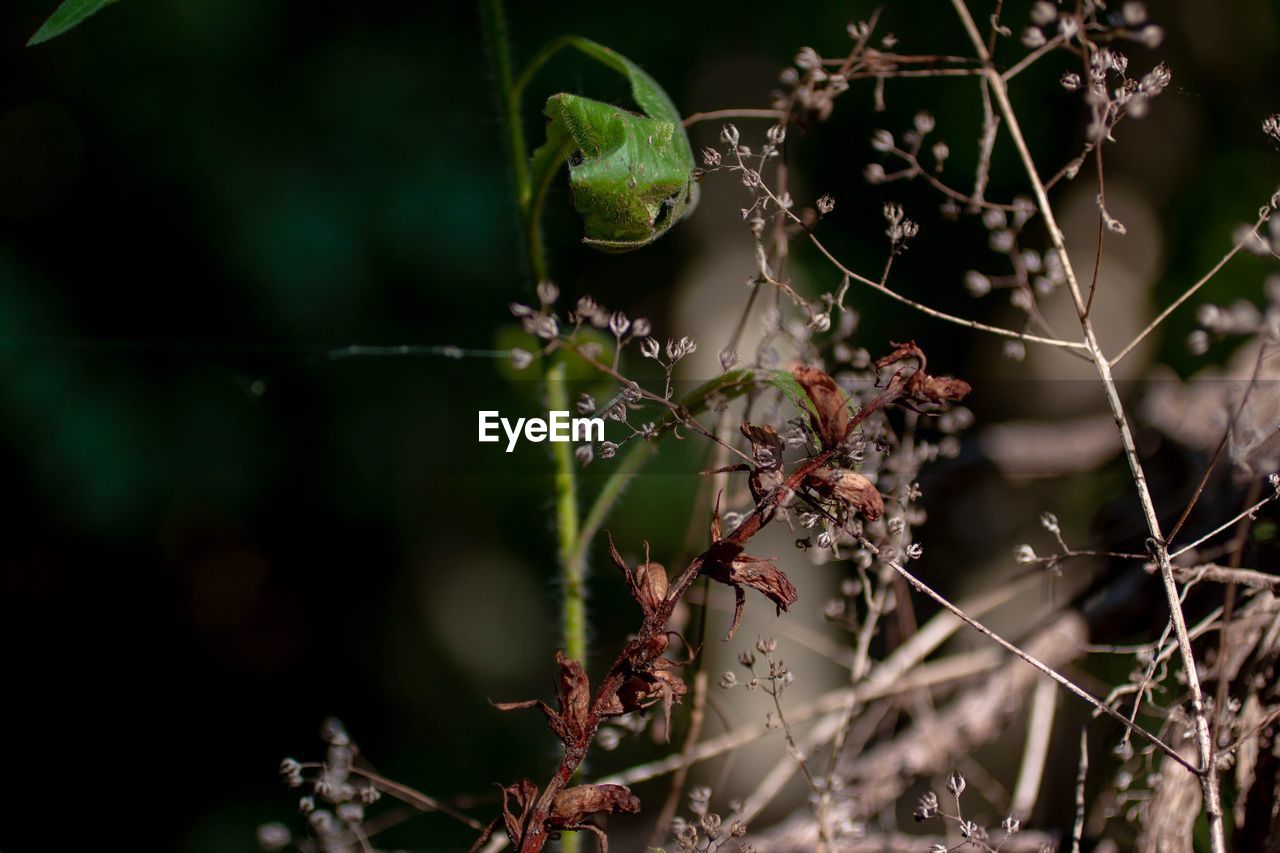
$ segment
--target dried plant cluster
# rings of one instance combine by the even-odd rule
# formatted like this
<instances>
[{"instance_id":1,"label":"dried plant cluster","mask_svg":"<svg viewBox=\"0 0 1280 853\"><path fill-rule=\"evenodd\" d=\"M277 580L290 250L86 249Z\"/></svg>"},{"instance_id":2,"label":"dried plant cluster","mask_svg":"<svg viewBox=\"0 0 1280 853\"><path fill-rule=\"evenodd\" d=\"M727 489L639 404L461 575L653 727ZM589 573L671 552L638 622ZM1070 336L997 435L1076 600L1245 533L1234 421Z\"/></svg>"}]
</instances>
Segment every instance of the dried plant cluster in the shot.
<instances>
[{"instance_id":1,"label":"dried plant cluster","mask_svg":"<svg viewBox=\"0 0 1280 853\"><path fill-rule=\"evenodd\" d=\"M1158 47L1162 33L1138 2L1035 2L1018 38L1001 12L977 18L964 0L952 0L955 24L971 48L963 57L907 53L871 19L850 25L848 54L831 58L804 47L767 108L696 114L686 121L763 118L771 124L757 142L725 122L717 146L702 150L702 181L736 179L746 193L740 216L755 245L751 286L734 339L717 343L722 375L681 400L674 392L679 364L698 348L690 337L659 341L650 322L583 296L567 306L551 281L537 287L537 303L511 306L542 352L511 351L517 369L553 355L581 361L613 383L612 399L579 398L577 411L609 419L609 440L576 448L579 464L619 467L620 483L670 436L698 435L708 440L711 525L704 550L674 572L645 554L636 565L602 531L621 484L598 497L579 532L578 554L600 538L638 610L634 633L606 670L589 679L582 662L558 651L555 706L538 699L495 704L501 710L537 709L560 746L559 766L540 784L527 778L501 784L501 813L488 824L352 765L354 749L338 726L326 729L330 755L318 766L286 761L281 771L292 786L311 786L302 804L313 832L299 847L328 851L373 849L363 811L382 792L429 811L444 811L481 830L477 847L539 851L550 839L583 830L607 850L606 819L642 810L631 785L670 772L674 780L666 805L654 804L655 842L683 850L1079 850L1083 842L1148 850L1190 849L1197 830L1212 851L1262 849L1280 836L1279 656L1280 577L1263 567L1241 568L1252 520L1280 494L1275 437L1280 424L1262 382L1280 337L1280 275L1267 282L1261 303L1201 304L1190 349L1202 354L1216 337L1244 336L1250 358L1231 394L1195 403L1214 416L1201 433L1204 474L1184 505L1152 492L1112 369L1240 252L1280 258L1279 194L1266 199L1216 264L1119 348L1103 347L1094 325L1094 296L1107 285L1106 246L1128 230L1107 208L1104 160L1126 124L1156 109L1173 73L1163 64L1132 68L1124 46ZM974 335L999 335L1008 358L1024 359L1028 347L1053 347L1087 362L1111 411L1147 546L1127 553L1108 543L1075 548L1052 513L1044 513L1041 551L1024 544L1009 559L1022 571L1001 587L957 604L924 582L911 565L925 556L915 532L926 521L918 481L926 465L959 452L959 434L972 425L969 382L937 370L917 343L859 330L854 295L889 298ZM862 275L838 259L821 238L838 201L826 195L801 208L789 193L785 146L791 133L816 133L847 93L870 90L871 109L882 109L894 80L967 77L982 110L976 169L967 177L949 171L951 152L932 116L921 112L906 131L875 130L865 177L872 185L920 181L935 189L944 219L980 219L1000 271L958 271L954 280L978 300L1006 291L1021 320L1015 327L995 326L944 312L891 285L891 270L921 229L898 203L884 206L886 257L878 275ZM700 578L733 588L732 641L752 589L782 612L798 605L797 589L775 560L747 553L750 540L770 524L790 527L797 547L818 563L838 563L848 573L823 614L849 633L848 685L797 705L786 694L795 679L773 639L761 638L711 687L696 646L682 636L686 601ZM1026 635L1006 639L985 622L1038 575L1090 557L1131 564L1158 578L1165 599L1134 646L1094 646L1094 614L1068 599ZM1062 88L1077 95L1085 132L1079 154L1063 165L1040 164L1028 147L1008 92L1028 67L1058 61ZM1067 736L1080 747L1071 831L1023 829L1042 789L1060 690L1088 704L1092 722ZM685 788L689 767L777 732L790 758L717 813L707 787ZM667 758L592 783L579 778L589 752L649 728L668 739L677 707L690 707L685 739ZM1076 269L1055 216L1054 187L1095 180L1098 224L1093 269ZM997 739L1015 714L1028 718L1025 753L1011 794L974 781L972 753ZM772 704L767 719L712 737L701 736L709 689L761 691ZM791 282L786 267L794 243L807 241L836 271L840 287L814 296ZM989 197L990 161L1000 138L1017 154L1027 192L1007 199ZM775 826L756 826L755 818L797 774L810 789L809 805ZM1115 654L1131 660L1130 677L1106 686L1072 675L1090 654ZM1191 534L1206 489L1228 467L1230 510ZM1071 336L1055 330L1042 308L1052 299L1069 303L1079 324ZM960 630L977 631L985 644L976 654L936 654ZM910 801L926 836L896 826L888 811ZM761 344L742 354L742 331L756 314L764 315ZM282 826L262 831L268 848L292 843ZM1262 131L1280 142L1280 118L1266 118ZM962 809L961 794L977 787L983 802ZM1193 587L1205 607L1184 610ZM935 779L948 794L917 793ZM918 605L935 615L916 625ZM880 642L892 618L894 641ZM674 814L687 795L688 817Z\"/></svg>"}]
</instances>

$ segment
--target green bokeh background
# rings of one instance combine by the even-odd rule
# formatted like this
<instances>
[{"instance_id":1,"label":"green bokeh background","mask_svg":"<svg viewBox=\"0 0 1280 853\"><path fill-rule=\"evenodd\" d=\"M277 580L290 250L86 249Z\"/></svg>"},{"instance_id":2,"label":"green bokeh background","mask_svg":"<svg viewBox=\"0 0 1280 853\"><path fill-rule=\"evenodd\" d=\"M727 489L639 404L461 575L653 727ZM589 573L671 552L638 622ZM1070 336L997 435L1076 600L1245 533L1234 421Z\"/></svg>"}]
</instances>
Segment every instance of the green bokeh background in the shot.
<instances>
[{"instance_id":1,"label":"green bokeh background","mask_svg":"<svg viewBox=\"0 0 1280 853\"><path fill-rule=\"evenodd\" d=\"M252 850L259 822L297 819L274 770L281 756L316 757L322 716L340 715L379 771L441 797L490 792L493 781L545 774L554 746L533 716L497 715L485 700L546 694L556 609L548 463L537 448L496 462L468 440L477 397L520 405L530 390L507 384L491 361L419 358L329 359L326 352L351 343L492 345L510 320L507 303L528 293L496 104L477 12L469 4L126 0L49 45L24 48L53 0L14 0L0 14L0 315L0 628L6 663L3 850L16 851L123 842L137 849ZM1156 299L1171 297L1221 255L1234 228L1277 188L1280 157L1257 128L1280 104L1280 19L1275 2L1181 2L1151 4L1169 39L1156 54L1174 66L1174 84L1111 167L1148 188L1163 237ZM847 49L846 21L869 14L871 3L511 4L516 64L552 37L570 31L607 44L648 68L685 111L765 105L777 71L805 43L831 54ZM917 108L933 110L952 147L955 175L970 175L979 115L970 80L889 86L889 112L875 115L865 83L842 98L830 123L789 141L798 187L838 198L827 244L853 267L878 270L883 254L881 202L900 199L923 221L922 237L901 262L902 287L941 307L999 322L1008 310L967 298L962 271L989 261L977 223L943 227L930 194L917 186L867 187L859 181L874 127L906 128ZM568 299L586 291L669 332L676 274L707 232L682 227L644 253L609 257L579 247L563 186L547 213L552 265ZM694 498L698 453L684 449L637 481L612 528L621 540L649 538L660 553L680 549ZM862 346L914 335L957 374L992 374L992 349L861 292ZM1057 59L1027 73L1016 99L1033 149L1060 163L1078 151L1083 117L1054 82L1065 66ZM964 52L962 35L944 4L888 3L880 26L915 52ZM537 101L556 90L622 100L625 86L577 58L559 61L535 84L527 128L537 139ZM602 570L592 578L594 636L604 662L634 619L613 575ZM395 836L412 849L466 847L472 833L427 816ZM1212 299L1260 298L1261 262L1245 258L1213 284ZM1161 356L1184 373L1194 366L1182 344L1195 312L1180 312L1162 335ZM802 250L793 269L800 284L831 286L829 272ZM1001 143L992 193L1018 189L1018 166ZM741 244L742 279L752 270L746 233L723 229ZM978 395L976 411L1009 415L1009 404ZM1009 4L1008 21L1025 23L1025 4ZM698 127L694 145L713 141L715 127ZM654 754L633 746L617 762ZM1135 67L1153 61L1134 46Z\"/></svg>"}]
</instances>

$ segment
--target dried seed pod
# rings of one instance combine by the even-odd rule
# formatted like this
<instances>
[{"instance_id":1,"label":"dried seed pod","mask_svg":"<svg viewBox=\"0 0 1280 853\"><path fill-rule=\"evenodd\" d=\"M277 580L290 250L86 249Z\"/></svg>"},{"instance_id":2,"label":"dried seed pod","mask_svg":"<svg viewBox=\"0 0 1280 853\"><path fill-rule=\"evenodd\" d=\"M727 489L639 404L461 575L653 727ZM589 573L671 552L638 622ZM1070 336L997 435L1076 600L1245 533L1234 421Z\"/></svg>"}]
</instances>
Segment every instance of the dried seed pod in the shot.
<instances>
[{"instance_id":1,"label":"dried seed pod","mask_svg":"<svg viewBox=\"0 0 1280 853\"><path fill-rule=\"evenodd\" d=\"M868 478L851 470L840 468L817 469L809 474L805 482L812 489L822 495L844 504L870 521L876 521L882 517L884 510L883 498Z\"/></svg>"},{"instance_id":2,"label":"dried seed pod","mask_svg":"<svg viewBox=\"0 0 1280 853\"><path fill-rule=\"evenodd\" d=\"M669 579L665 568L660 563L647 562L637 567L634 573L634 592L639 602L646 611L652 612L658 608L665 599L669 585Z\"/></svg>"},{"instance_id":3,"label":"dried seed pod","mask_svg":"<svg viewBox=\"0 0 1280 853\"><path fill-rule=\"evenodd\" d=\"M549 818L550 825L567 827L580 824L590 815L598 813L639 813L641 805L640 800L625 786L613 784L581 785L565 789L556 795Z\"/></svg>"}]
</instances>

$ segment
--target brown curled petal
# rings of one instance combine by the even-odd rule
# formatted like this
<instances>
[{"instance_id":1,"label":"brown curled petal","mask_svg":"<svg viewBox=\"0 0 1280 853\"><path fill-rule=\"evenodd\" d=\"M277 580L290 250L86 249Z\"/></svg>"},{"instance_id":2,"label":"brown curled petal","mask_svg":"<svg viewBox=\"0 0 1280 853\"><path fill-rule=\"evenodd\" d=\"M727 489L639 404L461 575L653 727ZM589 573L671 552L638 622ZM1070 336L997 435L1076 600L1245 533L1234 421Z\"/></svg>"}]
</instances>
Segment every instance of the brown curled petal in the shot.
<instances>
[{"instance_id":1,"label":"brown curled petal","mask_svg":"<svg viewBox=\"0 0 1280 853\"><path fill-rule=\"evenodd\" d=\"M742 553L739 547L722 545L712 547L702 571L715 581L736 587L736 597L734 620L729 633L730 638L740 622L744 601L741 587L749 587L758 591L775 603L779 612L786 609L797 600L798 595L794 586L783 572L775 566L771 560Z\"/></svg>"},{"instance_id":2,"label":"brown curled petal","mask_svg":"<svg viewBox=\"0 0 1280 853\"><path fill-rule=\"evenodd\" d=\"M847 396L831 376L820 370L804 366L800 366L793 369L792 373L797 382L801 385L814 404L816 415L816 429L825 447L833 447L843 442L850 420L850 415L847 404Z\"/></svg>"},{"instance_id":3,"label":"brown curled petal","mask_svg":"<svg viewBox=\"0 0 1280 853\"><path fill-rule=\"evenodd\" d=\"M797 591L786 575L769 559L744 554L732 562L732 570L735 581L744 586L750 587L762 593L776 604L779 612L788 609L798 598Z\"/></svg>"},{"instance_id":4,"label":"brown curled petal","mask_svg":"<svg viewBox=\"0 0 1280 853\"><path fill-rule=\"evenodd\" d=\"M556 660L560 667L560 715L567 729L577 737L586 730L586 723L591 699L588 680L582 665L576 661L568 658L559 649L556 654Z\"/></svg>"},{"instance_id":5,"label":"brown curled petal","mask_svg":"<svg viewBox=\"0 0 1280 853\"><path fill-rule=\"evenodd\" d=\"M971 386L965 380L949 377L933 377L918 373L913 376L907 390L915 397L922 402L941 404L961 401L972 391Z\"/></svg>"},{"instance_id":6,"label":"brown curled petal","mask_svg":"<svg viewBox=\"0 0 1280 853\"><path fill-rule=\"evenodd\" d=\"M763 469L753 472L749 477L748 484L753 498L757 503L761 502L775 490L783 486L787 480L782 469Z\"/></svg>"},{"instance_id":7,"label":"brown curled petal","mask_svg":"<svg viewBox=\"0 0 1280 853\"><path fill-rule=\"evenodd\" d=\"M501 787L503 800L503 819L507 833L513 844L518 847L523 837L530 812L534 808L538 790L537 785L528 779L520 779L512 785ZM519 813L512 810L510 800L514 800Z\"/></svg>"},{"instance_id":8,"label":"brown curled petal","mask_svg":"<svg viewBox=\"0 0 1280 853\"><path fill-rule=\"evenodd\" d=\"M662 673L665 675L669 675L675 679L675 683L660 689L663 707L663 739L665 743L670 743L671 723L671 713L673 705L687 692L687 688L679 678L670 673ZM675 689L678 684L679 692Z\"/></svg>"},{"instance_id":9,"label":"brown curled petal","mask_svg":"<svg viewBox=\"0 0 1280 853\"><path fill-rule=\"evenodd\" d=\"M727 642L732 639L741 623L742 618L746 602L746 597L744 589L740 586L734 586L735 598L735 606L731 624L729 629L723 640Z\"/></svg>"},{"instance_id":10,"label":"brown curled petal","mask_svg":"<svg viewBox=\"0 0 1280 853\"><path fill-rule=\"evenodd\" d=\"M851 470L838 468L817 469L810 473L805 482L810 487L820 494L842 503L861 514L869 521L875 521L882 517L884 509L883 499L873 483L864 476Z\"/></svg>"},{"instance_id":11,"label":"brown curled petal","mask_svg":"<svg viewBox=\"0 0 1280 853\"><path fill-rule=\"evenodd\" d=\"M647 678L637 675L626 680L618 690L617 699L621 709L621 713L629 713L644 707L650 698L651 690L651 683Z\"/></svg>"},{"instance_id":12,"label":"brown curled petal","mask_svg":"<svg viewBox=\"0 0 1280 853\"><path fill-rule=\"evenodd\" d=\"M895 348L893 352L877 360L874 365L878 370L906 359L917 359L919 371L924 372L926 365L926 357L918 345L913 341L902 343L891 343Z\"/></svg>"},{"instance_id":13,"label":"brown curled petal","mask_svg":"<svg viewBox=\"0 0 1280 853\"><path fill-rule=\"evenodd\" d=\"M653 636L645 648L643 654L636 663L649 667L666 651L670 643L670 639L668 633L658 634Z\"/></svg>"},{"instance_id":14,"label":"brown curled petal","mask_svg":"<svg viewBox=\"0 0 1280 853\"><path fill-rule=\"evenodd\" d=\"M556 828L579 824L589 815L601 813L639 813L641 806L640 800L625 786L613 784L581 785L565 789L555 796L548 822Z\"/></svg>"},{"instance_id":15,"label":"brown curled petal","mask_svg":"<svg viewBox=\"0 0 1280 853\"><path fill-rule=\"evenodd\" d=\"M602 717L610 717L623 715L628 712L616 693L607 699L601 707L599 712Z\"/></svg>"},{"instance_id":16,"label":"brown curled petal","mask_svg":"<svg viewBox=\"0 0 1280 853\"><path fill-rule=\"evenodd\" d=\"M624 576L630 579L631 573L630 569L617 550L610 532L606 531L608 545L610 558L619 569L623 572Z\"/></svg>"},{"instance_id":17,"label":"brown curled petal","mask_svg":"<svg viewBox=\"0 0 1280 853\"><path fill-rule=\"evenodd\" d=\"M752 448L752 457L758 469L777 469L782 466L785 447L785 442L773 427L766 425L757 426L745 421L740 428L742 433L748 440Z\"/></svg>"}]
</instances>

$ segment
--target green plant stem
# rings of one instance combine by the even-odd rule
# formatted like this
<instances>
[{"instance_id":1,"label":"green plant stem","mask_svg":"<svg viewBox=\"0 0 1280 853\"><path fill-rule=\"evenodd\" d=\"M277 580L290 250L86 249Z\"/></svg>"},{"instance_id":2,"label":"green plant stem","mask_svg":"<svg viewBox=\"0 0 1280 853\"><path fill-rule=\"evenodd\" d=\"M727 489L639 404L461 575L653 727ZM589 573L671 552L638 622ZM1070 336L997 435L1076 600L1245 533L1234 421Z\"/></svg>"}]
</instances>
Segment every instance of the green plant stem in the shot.
<instances>
[{"instance_id":1,"label":"green plant stem","mask_svg":"<svg viewBox=\"0 0 1280 853\"><path fill-rule=\"evenodd\" d=\"M482 9L511 157L512 170L526 251L535 280L544 280L548 273L537 214L542 195L535 199L530 183L527 148L520 115L521 95L533 70L546 60L547 52L542 52L522 75L517 86L512 70L510 42L502 0L483 0ZM584 588L585 560L579 553L579 523L576 476L572 447L567 443L551 443L554 471L556 526L562 590L561 624L566 655L575 660L586 661L586 614ZM570 410L565 381L565 364L549 364L546 373L546 397L549 410Z\"/></svg>"},{"instance_id":2,"label":"green plant stem","mask_svg":"<svg viewBox=\"0 0 1280 853\"><path fill-rule=\"evenodd\" d=\"M510 46L505 13L501 0L482 0L481 10L489 45L492 68L498 89L498 95L507 137L517 201L523 215L528 202L529 190L527 151L520 115L520 99L513 83Z\"/></svg>"},{"instance_id":3,"label":"green plant stem","mask_svg":"<svg viewBox=\"0 0 1280 853\"><path fill-rule=\"evenodd\" d=\"M566 656L578 661L586 661L586 622L584 582L586 561L578 546L580 540L575 461L571 444L567 442L551 443L555 474L555 510L558 550L561 569L562 593L562 630ZM547 404L550 411L570 409L563 361L551 366L547 373Z\"/></svg>"},{"instance_id":4,"label":"green plant stem","mask_svg":"<svg viewBox=\"0 0 1280 853\"><path fill-rule=\"evenodd\" d=\"M580 535L575 462L571 444L567 442L550 443L555 470L555 512L559 562L561 574L561 625L565 655L585 665L587 653L587 622L585 592L586 561L585 549L578 547L582 540ZM565 363L562 359L547 370L547 404L550 411L569 410ZM581 849L578 834L573 832L562 835L560 853L577 853ZM571 785L581 780L581 766L572 775Z\"/></svg>"}]
</instances>

